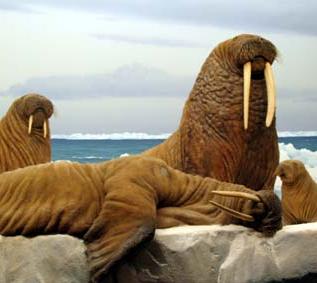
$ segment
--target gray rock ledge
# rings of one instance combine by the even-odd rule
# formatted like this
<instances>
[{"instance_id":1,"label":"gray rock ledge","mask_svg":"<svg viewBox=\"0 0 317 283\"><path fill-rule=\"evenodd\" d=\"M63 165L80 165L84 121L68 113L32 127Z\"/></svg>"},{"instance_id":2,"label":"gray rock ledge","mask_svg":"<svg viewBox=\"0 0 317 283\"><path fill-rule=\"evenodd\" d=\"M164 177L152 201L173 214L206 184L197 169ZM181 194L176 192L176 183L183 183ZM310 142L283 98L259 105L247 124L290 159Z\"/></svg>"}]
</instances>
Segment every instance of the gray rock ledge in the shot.
<instances>
[{"instance_id":1,"label":"gray rock ledge","mask_svg":"<svg viewBox=\"0 0 317 283\"><path fill-rule=\"evenodd\" d=\"M157 230L153 241L128 259L126 263L120 265L113 276L115 282L122 283L208 283L234 283L295 282L317 282L317 223L286 226L272 238L264 238L261 234L240 226L231 225L227 226L188 226ZM29 239L22 237L0 237L0 282L7 283L65 283L85 283L89 282L85 254L85 247L82 241L69 236L61 235L41 236Z\"/></svg>"}]
</instances>

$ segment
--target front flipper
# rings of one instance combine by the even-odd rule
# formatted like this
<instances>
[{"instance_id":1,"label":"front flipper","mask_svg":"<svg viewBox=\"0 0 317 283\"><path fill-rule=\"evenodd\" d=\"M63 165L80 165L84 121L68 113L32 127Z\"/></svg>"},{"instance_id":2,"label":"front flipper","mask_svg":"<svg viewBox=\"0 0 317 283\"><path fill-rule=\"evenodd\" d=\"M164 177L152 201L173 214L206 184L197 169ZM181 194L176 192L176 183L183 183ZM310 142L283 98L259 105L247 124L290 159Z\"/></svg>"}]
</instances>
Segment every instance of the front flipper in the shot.
<instances>
[{"instance_id":1,"label":"front flipper","mask_svg":"<svg viewBox=\"0 0 317 283\"><path fill-rule=\"evenodd\" d=\"M114 265L119 261L133 249L137 247L142 242L153 237L155 228L155 212L156 208L154 198L150 195L141 187L129 183L119 189L112 189L105 198L102 210L84 237L85 242L87 246L87 255L91 276L91 282L100 282Z\"/></svg>"},{"instance_id":2,"label":"front flipper","mask_svg":"<svg viewBox=\"0 0 317 283\"><path fill-rule=\"evenodd\" d=\"M212 193L219 196L223 197L228 198L232 197L241 199L239 203L236 208L231 208L213 201L209 201L215 206L236 218L242 220L242 224L248 227L251 227L258 231L262 232L266 236L273 236L277 230L282 229L282 216L281 203L278 197L271 191L266 190L262 190L253 194L244 192L230 191L213 191Z\"/></svg>"}]
</instances>

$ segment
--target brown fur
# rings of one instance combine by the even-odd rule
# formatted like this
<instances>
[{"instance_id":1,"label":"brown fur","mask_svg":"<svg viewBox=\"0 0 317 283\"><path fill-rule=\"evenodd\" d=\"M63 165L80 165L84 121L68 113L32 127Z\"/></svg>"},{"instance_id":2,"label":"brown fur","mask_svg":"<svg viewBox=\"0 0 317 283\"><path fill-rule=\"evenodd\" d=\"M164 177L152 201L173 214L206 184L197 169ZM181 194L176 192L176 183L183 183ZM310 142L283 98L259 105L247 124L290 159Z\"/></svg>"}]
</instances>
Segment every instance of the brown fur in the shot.
<instances>
[{"instance_id":1,"label":"brown fur","mask_svg":"<svg viewBox=\"0 0 317 283\"><path fill-rule=\"evenodd\" d=\"M282 200L283 218L283 222L285 225L313 222L317 221L317 185L310 175L301 161L295 160L288 160L280 163L275 173L282 179Z\"/></svg>"},{"instance_id":2,"label":"brown fur","mask_svg":"<svg viewBox=\"0 0 317 283\"><path fill-rule=\"evenodd\" d=\"M267 191L255 192L242 186L218 181L213 179L189 175L171 168L165 162L153 158L137 157L129 157L98 164L85 164L65 162L48 163L24 168L0 174L0 234L5 235L20 235L32 236L42 234L62 233L76 236L83 239L87 245L87 254L93 282L100 281L113 265L125 255L128 251L153 234L157 222L163 222L163 226L171 226L168 218L156 219L156 213L157 207L164 209L177 206L182 217L186 217L187 210L194 204L202 207L200 214L209 220L210 224L224 224L235 223L251 227L270 236L281 228L281 215L280 204L273 192ZM214 200L239 211L255 216L255 222L250 224L239 220L235 220L209 203L209 200ZM221 198L210 193L214 190L243 191L258 195L262 199L259 203L239 198Z\"/></svg>"},{"instance_id":3,"label":"brown fur","mask_svg":"<svg viewBox=\"0 0 317 283\"><path fill-rule=\"evenodd\" d=\"M43 136L43 131L42 127L44 119L49 119L53 112L53 105L48 99L43 96L36 94L28 94L14 101L4 117L0 120L0 173L2 172L40 163L44 163L51 160L50 132L48 124L48 135L45 139ZM31 135L28 134L28 123L30 114L34 116L33 126Z\"/></svg>"},{"instance_id":4,"label":"brown fur","mask_svg":"<svg viewBox=\"0 0 317 283\"><path fill-rule=\"evenodd\" d=\"M264 61L259 56L272 63L276 56L276 49L272 43L260 37L252 35L240 35L218 45L211 53L203 65L184 108L179 128L171 137L161 144L145 152L144 155L161 158L171 166L187 173L198 174L202 176L208 176L226 182L241 184L256 190L260 190L264 188L272 190L275 180L274 171L278 164L279 156L275 119L268 129L265 125L265 119L267 108L267 99L265 79L261 79L263 75ZM243 125L243 64L252 60L252 78L251 82L249 126L248 130L244 130Z\"/></svg>"}]
</instances>

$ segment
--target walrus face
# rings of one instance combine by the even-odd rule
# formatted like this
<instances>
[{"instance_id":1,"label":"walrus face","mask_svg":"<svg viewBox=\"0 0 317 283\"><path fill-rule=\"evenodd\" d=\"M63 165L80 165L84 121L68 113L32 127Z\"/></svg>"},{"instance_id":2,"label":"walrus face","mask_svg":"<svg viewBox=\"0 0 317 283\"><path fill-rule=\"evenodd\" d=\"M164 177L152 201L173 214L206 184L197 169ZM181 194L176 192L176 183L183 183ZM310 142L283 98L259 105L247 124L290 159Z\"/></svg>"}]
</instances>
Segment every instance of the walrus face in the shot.
<instances>
[{"instance_id":1,"label":"walrus face","mask_svg":"<svg viewBox=\"0 0 317 283\"><path fill-rule=\"evenodd\" d=\"M295 160L287 160L280 163L275 172L276 175L280 177L281 181L287 185L291 185L297 182L302 175L305 174L306 170L304 165L301 161Z\"/></svg>"},{"instance_id":2,"label":"walrus face","mask_svg":"<svg viewBox=\"0 0 317 283\"><path fill-rule=\"evenodd\" d=\"M258 36L246 34L242 34L226 41L218 45L213 52L222 66L221 72L226 76L231 77L235 75L243 79L243 117L244 129L247 130L249 123L249 112L254 113L259 116L263 116L262 114L266 109L265 127L270 127L274 118L275 110L275 87L274 78L271 66L277 56L277 52L275 46L270 41ZM239 92L242 93L242 86L239 86ZM251 103L251 112L249 106ZM233 79L231 83L235 83Z\"/></svg>"},{"instance_id":3,"label":"walrus face","mask_svg":"<svg viewBox=\"0 0 317 283\"><path fill-rule=\"evenodd\" d=\"M27 94L15 101L14 106L16 109L18 114L27 125L28 127L28 134L30 135L34 132L42 134L45 139L48 133L48 120L52 115L54 110L52 102L45 97L41 95L37 94Z\"/></svg>"}]
</instances>

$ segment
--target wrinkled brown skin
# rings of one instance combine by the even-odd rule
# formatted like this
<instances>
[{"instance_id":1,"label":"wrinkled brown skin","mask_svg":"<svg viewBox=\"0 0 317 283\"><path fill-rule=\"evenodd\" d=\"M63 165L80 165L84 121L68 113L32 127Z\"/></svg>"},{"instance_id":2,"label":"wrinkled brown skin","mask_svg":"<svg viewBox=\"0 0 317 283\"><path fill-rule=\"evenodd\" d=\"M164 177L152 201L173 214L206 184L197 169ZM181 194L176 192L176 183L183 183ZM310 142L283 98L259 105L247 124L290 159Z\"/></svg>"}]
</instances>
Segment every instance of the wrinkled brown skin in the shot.
<instances>
[{"instance_id":1,"label":"wrinkled brown skin","mask_svg":"<svg viewBox=\"0 0 317 283\"><path fill-rule=\"evenodd\" d=\"M162 160L146 157L129 157L98 164L85 164L66 162L57 162L32 166L0 174L0 233L6 236L21 235L30 236L59 233L73 235L83 239L87 246L87 254L91 275L91 282L99 282L106 275L110 268L133 248L153 235L158 220L156 214L157 208L198 205L204 207L202 214L207 216L211 224L225 224L234 223L252 227L267 236L272 236L281 226L281 210L279 201L271 191L256 192L242 186L218 181L210 178L204 178L183 173L168 166ZM235 220L209 203L209 200L219 201L229 207L254 216L255 222L251 224L243 221ZM211 194L213 190L245 191L259 196L262 201L258 203L240 198L222 198ZM186 208L184 211L180 217L186 217Z\"/></svg>"},{"instance_id":2,"label":"wrinkled brown skin","mask_svg":"<svg viewBox=\"0 0 317 283\"><path fill-rule=\"evenodd\" d=\"M50 139L49 122L48 125L48 134L46 138L43 137L43 125L44 119L49 119L53 112L53 105L48 99L43 96L36 94L28 94L16 99L0 122L0 173L31 165L48 162L51 160L51 150ZM33 126L31 135L28 134L28 128L29 116L33 114L34 118Z\"/></svg>"},{"instance_id":3,"label":"wrinkled brown skin","mask_svg":"<svg viewBox=\"0 0 317 283\"><path fill-rule=\"evenodd\" d=\"M317 222L317 185L310 175L301 161L295 160L288 160L280 163L276 170L276 174L281 178L282 184L282 200L283 220L283 224L287 225L313 222Z\"/></svg>"},{"instance_id":4,"label":"wrinkled brown skin","mask_svg":"<svg viewBox=\"0 0 317 283\"><path fill-rule=\"evenodd\" d=\"M276 49L272 43L260 37L252 35L240 35L219 44L210 54L203 65L184 108L182 118L178 129L171 137L161 144L143 153L144 155L156 157L164 160L172 167L188 173L211 177L223 181L244 185L257 191L263 189L273 190L275 179L274 171L279 161L279 154L275 118L269 129L265 125L265 120L267 108L267 96L266 85L263 73L265 60L272 64L276 56ZM243 120L243 64L252 61L252 73L250 97L249 125L248 129L244 131Z\"/></svg>"}]
</instances>

